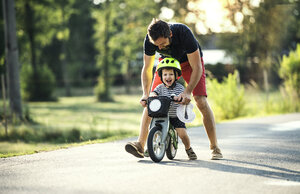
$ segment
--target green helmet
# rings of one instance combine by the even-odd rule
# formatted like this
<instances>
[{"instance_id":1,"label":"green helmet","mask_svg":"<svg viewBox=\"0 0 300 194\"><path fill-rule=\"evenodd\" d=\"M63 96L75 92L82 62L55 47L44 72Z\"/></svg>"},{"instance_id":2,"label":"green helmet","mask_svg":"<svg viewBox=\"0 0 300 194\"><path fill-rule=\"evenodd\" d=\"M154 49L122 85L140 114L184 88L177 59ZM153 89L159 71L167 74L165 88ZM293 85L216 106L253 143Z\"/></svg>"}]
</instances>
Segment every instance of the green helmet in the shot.
<instances>
[{"instance_id":1,"label":"green helmet","mask_svg":"<svg viewBox=\"0 0 300 194\"><path fill-rule=\"evenodd\" d=\"M177 71L178 77L177 77L175 72L175 75L176 79L180 76L181 76L182 72L181 74L181 69L180 62L174 58L168 57L169 58L165 58L161 61L160 62L157 67L157 70L158 74L162 80L162 71L164 68L173 69L176 73Z\"/></svg>"}]
</instances>

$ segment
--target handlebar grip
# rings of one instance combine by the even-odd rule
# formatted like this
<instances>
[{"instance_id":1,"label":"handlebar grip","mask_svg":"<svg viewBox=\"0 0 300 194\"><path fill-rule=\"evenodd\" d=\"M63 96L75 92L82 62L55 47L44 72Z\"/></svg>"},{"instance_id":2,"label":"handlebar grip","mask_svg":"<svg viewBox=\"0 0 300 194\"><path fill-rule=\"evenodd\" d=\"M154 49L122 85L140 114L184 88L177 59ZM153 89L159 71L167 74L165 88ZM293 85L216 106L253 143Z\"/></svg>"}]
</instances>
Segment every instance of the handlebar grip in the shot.
<instances>
[{"instance_id":1,"label":"handlebar grip","mask_svg":"<svg viewBox=\"0 0 300 194\"><path fill-rule=\"evenodd\" d=\"M171 94L171 99L175 102L182 102L182 97L180 101L176 100L174 100L174 98L176 95L175 94Z\"/></svg>"}]
</instances>

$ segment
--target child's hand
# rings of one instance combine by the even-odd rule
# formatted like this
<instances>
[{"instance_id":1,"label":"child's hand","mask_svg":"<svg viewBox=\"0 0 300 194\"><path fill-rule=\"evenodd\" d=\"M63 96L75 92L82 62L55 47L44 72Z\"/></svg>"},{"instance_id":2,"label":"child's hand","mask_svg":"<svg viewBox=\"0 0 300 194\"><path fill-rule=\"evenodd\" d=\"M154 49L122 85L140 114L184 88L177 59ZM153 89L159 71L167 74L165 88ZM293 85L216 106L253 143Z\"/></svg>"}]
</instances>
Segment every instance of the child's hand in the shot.
<instances>
[{"instance_id":1,"label":"child's hand","mask_svg":"<svg viewBox=\"0 0 300 194\"><path fill-rule=\"evenodd\" d=\"M173 100L177 103L181 102L180 101L179 97L174 94L171 95L171 96Z\"/></svg>"},{"instance_id":2,"label":"child's hand","mask_svg":"<svg viewBox=\"0 0 300 194\"><path fill-rule=\"evenodd\" d=\"M151 97L158 96L155 92L151 92L149 96Z\"/></svg>"},{"instance_id":3,"label":"child's hand","mask_svg":"<svg viewBox=\"0 0 300 194\"><path fill-rule=\"evenodd\" d=\"M174 96L173 99L175 102L179 101L179 100L178 96Z\"/></svg>"}]
</instances>

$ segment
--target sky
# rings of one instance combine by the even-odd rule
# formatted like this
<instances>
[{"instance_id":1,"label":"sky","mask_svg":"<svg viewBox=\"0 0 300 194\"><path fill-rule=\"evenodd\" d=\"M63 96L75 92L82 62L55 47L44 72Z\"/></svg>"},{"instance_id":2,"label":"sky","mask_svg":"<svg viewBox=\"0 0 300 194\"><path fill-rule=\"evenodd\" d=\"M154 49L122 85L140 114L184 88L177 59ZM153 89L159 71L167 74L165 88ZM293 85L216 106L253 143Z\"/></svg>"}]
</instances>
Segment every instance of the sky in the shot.
<instances>
[{"instance_id":1,"label":"sky","mask_svg":"<svg viewBox=\"0 0 300 194\"><path fill-rule=\"evenodd\" d=\"M201 20L199 20L198 16L191 12L187 15L185 23L196 23L196 26L198 33L205 34L208 32L207 26L208 27L213 31L216 32L220 32L224 30L222 26L226 25L227 30L230 26L230 21L226 19L227 12L226 11L223 7L224 1L220 0L199 0L197 1L189 2L187 6L189 10L194 10L198 11L201 10ZM168 8L164 7L161 8L161 13L159 17L162 19L170 20L172 19L174 15L174 11ZM205 21L205 25L203 22L201 21ZM195 22L195 21L199 21L200 22Z\"/></svg>"},{"instance_id":2,"label":"sky","mask_svg":"<svg viewBox=\"0 0 300 194\"><path fill-rule=\"evenodd\" d=\"M197 0L189 2L187 6L189 10L193 10L194 12L198 12L199 14L198 16L190 11L187 16L185 22L188 23L196 23L196 27L197 33L204 34L208 34L208 28L217 33L226 31L235 32L237 31L237 28L231 25L231 20L227 19L228 11L223 7L231 0ZM173 10L168 8L164 7L161 9L161 13L160 18L169 20L173 18L174 14ZM235 16L235 19L238 23L243 21L243 14L238 12ZM254 6L258 6L261 0L250 0L250 3Z\"/></svg>"}]
</instances>

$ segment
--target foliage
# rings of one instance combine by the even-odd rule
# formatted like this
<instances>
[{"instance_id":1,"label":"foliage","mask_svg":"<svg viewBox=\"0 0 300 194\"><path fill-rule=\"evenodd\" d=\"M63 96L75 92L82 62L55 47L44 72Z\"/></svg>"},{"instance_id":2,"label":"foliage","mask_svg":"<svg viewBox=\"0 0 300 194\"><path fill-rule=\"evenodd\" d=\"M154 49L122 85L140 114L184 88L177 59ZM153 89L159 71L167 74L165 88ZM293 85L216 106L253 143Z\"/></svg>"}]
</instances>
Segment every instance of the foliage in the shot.
<instances>
[{"instance_id":1,"label":"foliage","mask_svg":"<svg viewBox=\"0 0 300 194\"><path fill-rule=\"evenodd\" d=\"M142 58L142 45L146 32L147 27L153 17L156 17L158 12L157 5L154 1L143 0L138 2L129 0L122 1L118 0L112 1L105 1L96 6L96 7L93 11L93 15L97 22L94 29L98 31L94 38L97 39L96 46L99 52L97 59L97 64L100 69L100 74L98 80L98 85L95 91L101 93L96 93L97 96L102 96L103 99L111 99L109 88L111 87L112 79L115 75L123 75L125 79L125 83L128 87L133 74L134 75L140 74L140 70L143 63ZM98 89L103 87L103 90Z\"/></svg>"},{"instance_id":2,"label":"foliage","mask_svg":"<svg viewBox=\"0 0 300 194\"><path fill-rule=\"evenodd\" d=\"M3 9L2 7L3 5L1 1L0 6L0 27L1 25L0 30L0 42L3 42L4 43L4 36L5 38L4 31L4 26L3 13ZM1 67L4 63L5 51L5 44L1 44L0 45L0 65ZM1 70L0 70L0 74L2 73L1 71L3 71L3 70L0 66Z\"/></svg>"},{"instance_id":3,"label":"foliage","mask_svg":"<svg viewBox=\"0 0 300 194\"><path fill-rule=\"evenodd\" d=\"M221 83L220 83L215 79L208 80L208 91L209 97L213 102L214 112L218 118L223 119L232 119L243 115L245 106L244 87L241 85L239 85L238 76L238 72L236 71L235 70L234 74L229 74L227 78L225 77L223 82Z\"/></svg>"},{"instance_id":4,"label":"foliage","mask_svg":"<svg viewBox=\"0 0 300 194\"><path fill-rule=\"evenodd\" d=\"M228 73L225 68L225 65L220 63L218 63L214 65L206 64L205 67L205 71L208 75L208 77L215 78L220 82L224 79L222 78L228 75Z\"/></svg>"},{"instance_id":5,"label":"foliage","mask_svg":"<svg viewBox=\"0 0 300 194\"><path fill-rule=\"evenodd\" d=\"M51 101L56 99L53 97L53 93L55 88L55 78L53 74L50 69L46 66L40 66L35 70L37 70L36 74L33 73L33 69L31 66L27 65L23 65L21 73L21 84L22 96L24 100L29 101Z\"/></svg>"},{"instance_id":6,"label":"foliage","mask_svg":"<svg viewBox=\"0 0 300 194\"><path fill-rule=\"evenodd\" d=\"M300 105L300 44L298 44L296 49L295 51L291 51L288 56L284 55L280 64L279 74L280 76L283 80L283 85L284 89L282 90L284 93L284 97L286 97L288 102L292 102L291 107L294 107L294 111L299 111Z\"/></svg>"},{"instance_id":7,"label":"foliage","mask_svg":"<svg viewBox=\"0 0 300 194\"><path fill-rule=\"evenodd\" d=\"M256 6L251 3L254 2L250 0L242 1L236 1L234 0L227 4L227 7L231 21L238 29L238 33L225 33L219 43L219 46L226 49L227 53L233 57L241 74L242 81L246 82L253 80L261 86L268 81L273 80L275 84L279 82L277 71L275 68L278 61L278 56L282 55L282 53L293 47L296 39L295 34L295 21L298 12L295 7L296 3L292 1L282 0L270 0L260 1L260 4ZM236 16L242 15L242 21L237 21Z\"/></svg>"}]
</instances>

